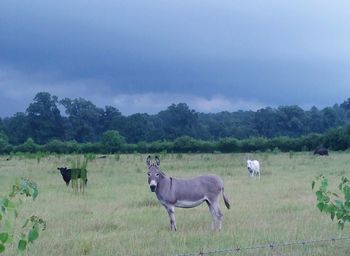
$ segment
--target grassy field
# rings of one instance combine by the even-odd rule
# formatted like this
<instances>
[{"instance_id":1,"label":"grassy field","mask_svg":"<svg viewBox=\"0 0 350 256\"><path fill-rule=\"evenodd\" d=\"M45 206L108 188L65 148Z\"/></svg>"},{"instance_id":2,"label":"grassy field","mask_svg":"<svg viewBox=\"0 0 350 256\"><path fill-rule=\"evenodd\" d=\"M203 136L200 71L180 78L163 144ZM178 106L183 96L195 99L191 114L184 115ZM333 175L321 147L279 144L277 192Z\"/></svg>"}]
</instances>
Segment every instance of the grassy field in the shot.
<instances>
[{"instance_id":1,"label":"grassy field","mask_svg":"<svg viewBox=\"0 0 350 256\"><path fill-rule=\"evenodd\" d=\"M88 165L88 186L85 195L75 195L70 187L66 187L56 167L68 165L72 156L50 156L40 160L16 157L7 162L4 157L0 159L0 195L6 195L17 178L26 177L35 181L38 185L40 193L35 203L27 199L19 206L19 219L34 214L41 216L47 221L47 230L41 233L39 238L28 250L28 255L170 255L203 251L300 240L319 239L350 235L350 227L348 223L342 232L337 229L337 225L315 207L316 200L310 184L316 175L324 174L330 178L330 188L334 191L342 175L350 176L350 153L333 153L328 157L314 157L310 152L302 153L267 153L253 154L261 163L261 180L253 180L249 178L245 165L246 154L171 154L161 155L161 167L169 176L180 177L189 177L202 174L212 173L221 176L225 184L225 191L229 198L232 206L230 210L226 209L221 198L221 206L224 216L222 233L210 233L210 216L206 203L194 209L176 209L178 232L171 232L166 211L158 202L154 193L150 192L147 182L145 161L146 155L135 154L131 155L109 156L104 159L96 159ZM272 249L264 249L238 252L238 255L350 255L350 241L337 242L304 246L303 245ZM8 248L7 255L16 255L14 248ZM216 255L232 255L222 253Z\"/></svg>"}]
</instances>

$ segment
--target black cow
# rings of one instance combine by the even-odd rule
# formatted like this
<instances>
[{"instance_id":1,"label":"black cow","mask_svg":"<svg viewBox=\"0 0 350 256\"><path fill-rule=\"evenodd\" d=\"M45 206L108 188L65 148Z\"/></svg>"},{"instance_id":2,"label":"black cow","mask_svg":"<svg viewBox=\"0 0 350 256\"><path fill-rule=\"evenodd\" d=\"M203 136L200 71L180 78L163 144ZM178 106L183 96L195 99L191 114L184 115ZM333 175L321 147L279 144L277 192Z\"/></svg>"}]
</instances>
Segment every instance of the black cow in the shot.
<instances>
[{"instance_id":1,"label":"black cow","mask_svg":"<svg viewBox=\"0 0 350 256\"><path fill-rule=\"evenodd\" d=\"M328 149L324 147L319 147L315 149L314 154L315 155L328 156Z\"/></svg>"},{"instance_id":2,"label":"black cow","mask_svg":"<svg viewBox=\"0 0 350 256\"><path fill-rule=\"evenodd\" d=\"M68 186L72 178L73 179L84 179L84 182L86 186L87 184L87 180L88 182L86 169L81 169L77 168L69 169L66 167L58 167L57 169L59 170L62 176L62 177L66 184Z\"/></svg>"}]
</instances>

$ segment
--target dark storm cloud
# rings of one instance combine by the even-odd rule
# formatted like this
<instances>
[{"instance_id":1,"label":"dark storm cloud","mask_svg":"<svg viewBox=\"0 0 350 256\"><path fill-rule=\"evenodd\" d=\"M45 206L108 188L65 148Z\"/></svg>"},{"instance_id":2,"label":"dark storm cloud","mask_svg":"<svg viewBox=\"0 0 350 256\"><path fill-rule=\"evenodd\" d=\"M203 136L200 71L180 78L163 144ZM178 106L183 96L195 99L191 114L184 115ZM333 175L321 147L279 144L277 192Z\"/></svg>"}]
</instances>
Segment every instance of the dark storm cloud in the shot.
<instances>
[{"instance_id":1,"label":"dark storm cloud","mask_svg":"<svg viewBox=\"0 0 350 256\"><path fill-rule=\"evenodd\" d=\"M0 6L0 101L22 102L23 108L16 110L22 112L38 90L48 91L62 97L85 97L102 106L113 104L126 113L143 111L156 112L170 104L173 100L184 101L201 111L235 110L240 108L253 109L266 105L273 106L290 104L327 106L346 99L350 94L349 80L350 32L350 4L346 1L329 2L323 1L163 1L1 1ZM134 102L134 106L125 106L129 101Z\"/></svg>"}]
</instances>

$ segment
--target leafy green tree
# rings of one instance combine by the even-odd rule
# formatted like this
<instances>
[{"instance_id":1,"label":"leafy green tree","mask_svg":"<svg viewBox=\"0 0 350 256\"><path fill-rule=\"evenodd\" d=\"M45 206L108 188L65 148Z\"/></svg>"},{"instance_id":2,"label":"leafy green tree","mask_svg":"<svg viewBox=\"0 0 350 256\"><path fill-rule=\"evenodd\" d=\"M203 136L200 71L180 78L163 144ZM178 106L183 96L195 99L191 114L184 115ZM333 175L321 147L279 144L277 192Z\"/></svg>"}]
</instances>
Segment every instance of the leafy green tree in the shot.
<instances>
[{"instance_id":1,"label":"leafy green tree","mask_svg":"<svg viewBox=\"0 0 350 256\"><path fill-rule=\"evenodd\" d=\"M132 143L136 143L142 141L146 141L149 135L149 134L154 127L151 120L149 115L147 114L142 114L139 113L128 116L125 121L125 126L128 129L124 132L127 142Z\"/></svg>"},{"instance_id":2,"label":"leafy green tree","mask_svg":"<svg viewBox=\"0 0 350 256\"><path fill-rule=\"evenodd\" d=\"M304 131L305 114L304 110L299 107L299 106L294 105L292 106L282 106L278 107L277 112L277 127L279 131L279 135L288 136L293 136L293 137L302 135Z\"/></svg>"},{"instance_id":3,"label":"leafy green tree","mask_svg":"<svg viewBox=\"0 0 350 256\"><path fill-rule=\"evenodd\" d=\"M100 139L103 127L101 121L103 114L103 109L98 108L91 102L82 98L72 100L68 98L63 99L59 102L67 109L65 111L68 116L66 122L68 137L67 135L67 139L71 140L72 138L78 142L95 142Z\"/></svg>"},{"instance_id":4,"label":"leafy green tree","mask_svg":"<svg viewBox=\"0 0 350 256\"><path fill-rule=\"evenodd\" d=\"M337 118L336 113L333 108L329 107L327 107L322 110L323 118L323 124L326 130L328 129L336 126Z\"/></svg>"},{"instance_id":5,"label":"leafy green tree","mask_svg":"<svg viewBox=\"0 0 350 256\"><path fill-rule=\"evenodd\" d=\"M103 131L112 130L124 131L125 127L126 117L123 116L119 110L114 107L110 106L106 106L102 116L101 118L101 122L103 126Z\"/></svg>"},{"instance_id":6,"label":"leafy green tree","mask_svg":"<svg viewBox=\"0 0 350 256\"><path fill-rule=\"evenodd\" d=\"M67 145L69 143L66 143L62 141L54 139L44 145L43 145L42 149L46 152L57 153L71 153L73 152L69 152Z\"/></svg>"},{"instance_id":7,"label":"leafy green tree","mask_svg":"<svg viewBox=\"0 0 350 256\"><path fill-rule=\"evenodd\" d=\"M257 130L259 135L262 136L270 138L277 135L277 128L278 130L277 123L277 117L276 110L272 109L271 107L267 107L259 110L255 113L255 121L254 121L256 129Z\"/></svg>"},{"instance_id":8,"label":"leafy green tree","mask_svg":"<svg viewBox=\"0 0 350 256\"><path fill-rule=\"evenodd\" d=\"M341 104L340 103L340 108L344 109L344 110L346 113L347 118L350 118L350 98L348 98L348 99Z\"/></svg>"},{"instance_id":9,"label":"leafy green tree","mask_svg":"<svg viewBox=\"0 0 350 256\"><path fill-rule=\"evenodd\" d=\"M341 127L335 128L328 130L324 136L324 145L333 149L334 150L345 150L350 147L350 126L346 126L348 127Z\"/></svg>"},{"instance_id":10,"label":"leafy green tree","mask_svg":"<svg viewBox=\"0 0 350 256\"><path fill-rule=\"evenodd\" d=\"M39 145L35 143L33 139L32 138L28 138L24 143L19 145L16 147L16 151L30 153L34 153L39 151Z\"/></svg>"},{"instance_id":11,"label":"leafy green tree","mask_svg":"<svg viewBox=\"0 0 350 256\"><path fill-rule=\"evenodd\" d=\"M158 115L162 122L162 127L163 133L161 139L168 139L173 140L179 137L184 136L196 137L196 131L198 127L198 114L194 110L190 110L187 104L183 103L173 104L167 108L167 110L159 112Z\"/></svg>"},{"instance_id":12,"label":"leafy green tree","mask_svg":"<svg viewBox=\"0 0 350 256\"><path fill-rule=\"evenodd\" d=\"M227 111L223 111L218 113L208 113L210 114L199 113L198 116L199 127L196 130L196 138L205 140L212 139L218 140L219 139L229 137L234 137L240 139L247 138L251 136L259 136L255 126L255 112L251 111L237 111L231 113Z\"/></svg>"},{"instance_id":13,"label":"leafy green tree","mask_svg":"<svg viewBox=\"0 0 350 256\"><path fill-rule=\"evenodd\" d=\"M323 122L323 116L322 112L317 109L317 107L313 106L310 110L305 113L306 123L306 133L321 133L325 131L324 123Z\"/></svg>"},{"instance_id":14,"label":"leafy green tree","mask_svg":"<svg viewBox=\"0 0 350 256\"><path fill-rule=\"evenodd\" d=\"M8 138L10 144L16 145L26 142L24 141L28 138L30 133L27 117L24 112L18 112L12 117L3 119L3 123L4 131Z\"/></svg>"},{"instance_id":15,"label":"leafy green tree","mask_svg":"<svg viewBox=\"0 0 350 256\"><path fill-rule=\"evenodd\" d=\"M228 153L229 152L238 152L239 150L239 141L237 139L233 138L224 138L219 140L217 147L220 152Z\"/></svg>"},{"instance_id":16,"label":"leafy green tree","mask_svg":"<svg viewBox=\"0 0 350 256\"><path fill-rule=\"evenodd\" d=\"M52 96L46 92L41 92L36 94L34 98L34 102L30 104L26 111L27 115L27 119L29 132L29 136L33 138L37 143L42 144L46 143L52 139L62 139L64 134L62 120L58 106L57 108L58 99L56 96Z\"/></svg>"},{"instance_id":17,"label":"leafy green tree","mask_svg":"<svg viewBox=\"0 0 350 256\"><path fill-rule=\"evenodd\" d=\"M5 151L5 150L8 145L8 139L5 133L4 132L0 132L0 153Z\"/></svg>"},{"instance_id":18,"label":"leafy green tree","mask_svg":"<svg viewBox=\"0 0 350 256\"><path fill-rule=\"evenodd\" d=\"M197 152L199 147L198 141L188 136L182 136L175 139L173 147L175 152Z\"/></svg>"},{"instance_id":19,"label":"leafy green tree","mask_svg":"<svg viewBox=\"0 0 350 256\"><path fill-rule=\"evenodd\" d=\"M121 147L125 144L125 140L123 136L121 136L119 132L115 130L110 130L103 133L101 142L106 151L110 153L115 153L121 150Z\"/></svg>"}]
</instances>

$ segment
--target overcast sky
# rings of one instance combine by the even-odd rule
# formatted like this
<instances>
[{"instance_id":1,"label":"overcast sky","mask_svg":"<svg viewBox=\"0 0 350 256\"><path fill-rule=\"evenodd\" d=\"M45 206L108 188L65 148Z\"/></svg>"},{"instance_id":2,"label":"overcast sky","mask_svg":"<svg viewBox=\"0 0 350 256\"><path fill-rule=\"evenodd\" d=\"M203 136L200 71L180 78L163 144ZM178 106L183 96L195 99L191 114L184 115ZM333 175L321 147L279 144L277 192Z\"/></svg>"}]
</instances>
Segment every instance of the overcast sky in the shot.
<instances>
[{"instance_id":1,"label":"overcast sky","mask_svg":"<svg viewBox=\"0 0 350 256\"><path fill-rule=\"evenodd\" d=\"M73 98L84 97L100 107L108 105L114 106L126 115L138 112L156 113L173 103L184 102L197 111L208 112L247 110L256 110L265 106L298 105L307 109L314 105L320 108L342 102L350 97L350 1L266 0L256 1L242 0L156 0L148 1L140 0L104 1L90 0L58 1L36 0L0 0L0 117L10 116L19 111L23 112L38 92L45 91L57 96L61 99L65 97Z\"/></svg>"}]
</instances>

